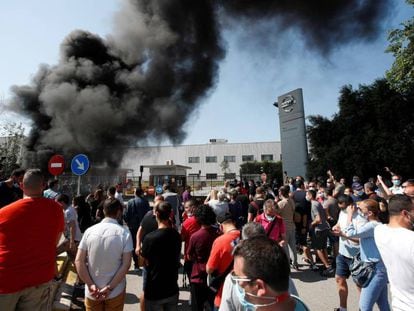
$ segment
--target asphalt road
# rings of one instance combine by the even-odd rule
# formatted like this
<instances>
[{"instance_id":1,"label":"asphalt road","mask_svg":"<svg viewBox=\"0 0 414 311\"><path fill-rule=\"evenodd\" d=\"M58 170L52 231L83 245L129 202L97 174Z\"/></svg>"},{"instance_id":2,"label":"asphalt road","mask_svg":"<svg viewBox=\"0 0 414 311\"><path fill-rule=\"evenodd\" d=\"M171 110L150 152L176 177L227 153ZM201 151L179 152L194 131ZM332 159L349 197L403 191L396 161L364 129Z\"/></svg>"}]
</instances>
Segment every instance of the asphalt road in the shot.
<instances>
[{"instance_id":1,"label":"asphalt road","mask_svg":"<svg viewBox=\"0 0 414 311\"><path fill-rule=\"evenodd\" d=\"M311 271L308 266L304 264L300 267L300 271L292 270L291 276L298 291L299 295L313 311L332 311L335 307L339 307L339 300L336 287L335 279L322 277L316 272ZM125 306L124 310L129 311L135 311L139 310L139 294L142 289L142 280L140 273L136 273L131 270L127 276L127 293ZM355 286L352 280L348 280L349 293L348 302L348 311L358 311L358 294ZM188 303L189 293L188 289L180 287L180 293L179 310L190 310ZM182 276L180 273L179 280L180 286L182 281ZM379 310L375 305L374 310Z\"/></svg>"}]
</instances>

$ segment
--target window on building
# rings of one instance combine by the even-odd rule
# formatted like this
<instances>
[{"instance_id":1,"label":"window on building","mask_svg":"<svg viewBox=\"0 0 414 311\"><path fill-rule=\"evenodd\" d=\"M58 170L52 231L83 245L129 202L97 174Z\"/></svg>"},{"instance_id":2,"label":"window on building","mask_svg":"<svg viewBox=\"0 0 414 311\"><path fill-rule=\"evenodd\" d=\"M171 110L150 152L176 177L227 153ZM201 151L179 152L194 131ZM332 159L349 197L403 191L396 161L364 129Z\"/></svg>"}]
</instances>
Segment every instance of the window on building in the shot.
<instances>
[{"instance_id":1,"label":"window on building","mask_svg":"<svg viewBox=\"0 0 414 311\"><path fill-rule=\"evenodd\" d=\"M242 162L245 162L254 161L254 156L252 155L242 155Z\"/></svg>"},{"instance_id":2,"label":"window on building","mask_svg":"<svg viewBox=\"0 0 414 311\"><path fill-rule=\"evenodd\" d=\"M200 163L200 157L189 157L188 159L188 163Z\"/></svg>"},{"instance_id":3,"label":"window on building","mask_svg":"<svg viewBox=\"0 0 414 311\"><path fill-rule=\"evenodd\" d=\"M206 179L209 179L207 180L212 179L217 179L217 174L213 173L207 173L206 175Z\"/></svg>"},{"instance_id":4,"label":"window on building","mask_svg":"<svg viewBox=\"0 0 414 311\"><path fill-rule=\"evenodd\" d=\"M217 156L206 156L206 163L217 163Z\"/></svg>"},{"instance_id":5,"label":"window on building","mask_svg":"<svg viewBox=\"0 0 414 311\"><path fill-rule=\"evenodd\" d=\"M224 176L225 179L228 180L232 180L236 179L236 173L225 173Z\"/></svg>"},{"instance_id":6,"label":"window on building","mask_svg":"<svg viewBox=\"0 0 414 311\"><path fill-rule=\"evenodd\" d=\"M261 157L261 161L273 161L273 154L262 154Z\"/></svg>"},{"instance_id":7,"label":"window on building","mask_svg":"<svg viewBox=\"0 0 414 311\"><path fill-rule=\"evenodd\" d=\"M224 156L224 161L229 162L236 162L236 156Z\"/></svg>"}]
</instances>

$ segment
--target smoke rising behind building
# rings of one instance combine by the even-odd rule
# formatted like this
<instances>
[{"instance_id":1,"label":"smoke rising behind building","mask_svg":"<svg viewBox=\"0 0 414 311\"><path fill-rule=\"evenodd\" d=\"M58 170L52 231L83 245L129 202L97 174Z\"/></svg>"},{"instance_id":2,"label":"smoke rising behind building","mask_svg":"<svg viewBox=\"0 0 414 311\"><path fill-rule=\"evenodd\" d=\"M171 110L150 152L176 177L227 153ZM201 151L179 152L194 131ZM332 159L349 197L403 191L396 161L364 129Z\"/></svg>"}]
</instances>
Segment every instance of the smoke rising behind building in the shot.
<instances>
[{"instance_id":1,"label":"smoke rising behind building","mask_svg":"<svg viewBox=\"0 0 414 311\"><path fill-rule=\"evenodd\" d=\"M176 145L186 137L182 127L216 84L219 64L225 55L225 51L221 36L221 28L228 25L225 20L231 20L230 25L237 25L237 20L254 29L256 20L268 19L275 23L274 33L263 33L258 28L257 35L276 36L288 28L300 31L308 47L325 54L338 45L356 40L373 39L381 28L381 21L389 7L389 1L311 1L231 1L203 1L173 0L142 1L124 0L119 12L115 14L114 32L105 39L83 30L76 30L69 34L61 46L61 56L57 65L41 66L30 85L13 87L14 98L11 103L12 109L32 120L32 128L28 142L26 165L46 163L51 153L61 153L68 157L79 152L88 154L92 161L117 166L125 148L152 140L158 141L169 140Z\"/></svg>"}]
</instances>

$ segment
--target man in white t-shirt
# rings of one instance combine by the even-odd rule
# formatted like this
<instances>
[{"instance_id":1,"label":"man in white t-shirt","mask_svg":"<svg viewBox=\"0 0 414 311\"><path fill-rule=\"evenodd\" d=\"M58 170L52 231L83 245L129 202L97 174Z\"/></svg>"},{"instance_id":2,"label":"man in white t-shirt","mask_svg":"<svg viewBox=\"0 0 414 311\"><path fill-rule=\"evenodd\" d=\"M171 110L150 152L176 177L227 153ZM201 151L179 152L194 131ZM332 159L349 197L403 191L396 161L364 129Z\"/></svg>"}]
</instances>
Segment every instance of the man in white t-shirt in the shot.
<instances>
[{"instance_id":1,"label":"man in white t-shirt","mask_svg":"<svg viewBox=\"0 0 414 311\"><path fill-rule=\"evenodd\" d=\"M70 205L69 196L65 194L59 194L56 198L56 202L60 204L62 207L64 215L65 226L64 233L65 240L60 244L58 245L57 252L59 254L64 251L66 251L70 259L74 262L76 254L77 247L82 237L82 234L79 225L77 217L78 216L76 211L72 205Z\"/></svg>"},{"instance_id":2,"label":"man in white t-shirt","mask_svg":"<svg viewBox=\"0 0 414 311\"><path fill-rule=\"evenodd\" d=\"M414 232L412 231L414 227L414 204L407 195L396 194L390 198L388 209L390 218L388 225L376 226L374 235L376 243L387 270L392 296L392 307L394 311L414 311Z\"/></svg>"},{"instance_id":3,"label":"man in white t-shirt","mask_svg":"<svg viewBox=\"0 0 414 311\"><path fill-rule=\"evenodd\" d=\"M79 276L85 283L85 302L86 310L100 310L104 307L113 310L123 310L125 297L126 281L125 277L131 263L131 253L133 249L132 238L129 230L118 224L117 220L122 213L122 206L120 202L113 198L105 199L103 206L105 217L101 222L87 229L79 245L78 252L76 258L76 265Z\"/></svg>"}]
</instances>

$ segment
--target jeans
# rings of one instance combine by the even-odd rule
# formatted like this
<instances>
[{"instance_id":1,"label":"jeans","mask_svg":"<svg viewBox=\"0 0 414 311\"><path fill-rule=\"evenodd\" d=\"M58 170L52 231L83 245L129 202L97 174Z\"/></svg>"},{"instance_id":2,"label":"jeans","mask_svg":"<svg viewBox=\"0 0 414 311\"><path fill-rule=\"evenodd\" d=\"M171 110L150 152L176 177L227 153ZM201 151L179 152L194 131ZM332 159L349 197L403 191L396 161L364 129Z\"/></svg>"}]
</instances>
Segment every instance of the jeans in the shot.
<instances>
[{"instance_id":1,"label":"jeans","mask_svg":"<svg viewBox=\"0 0 414 311\"><path fill-rule=\"evenodd\" d=\"M388 281L386 269L383 263L379 262L376 266L374 275L367 287L362 288L360 298L359 306L361 311L372 311L374 304L377 303L380 311L391 311L388 301L388 296L387 285Z\"/></svg>"}]
</instances>

